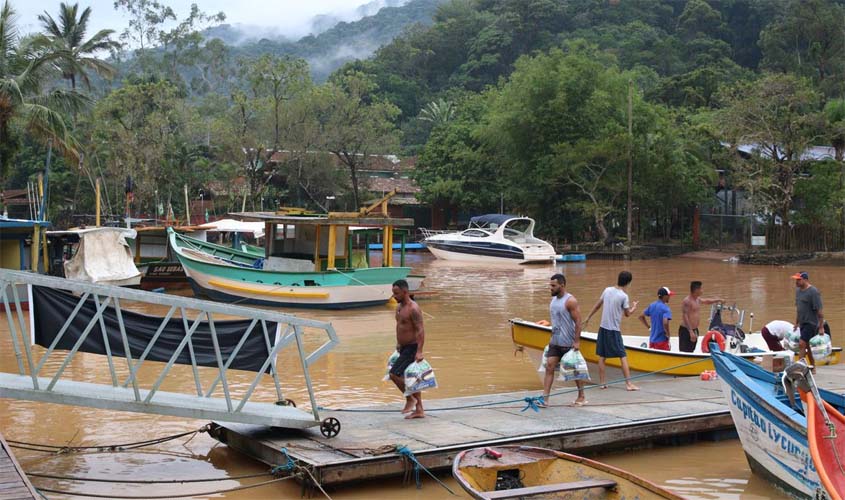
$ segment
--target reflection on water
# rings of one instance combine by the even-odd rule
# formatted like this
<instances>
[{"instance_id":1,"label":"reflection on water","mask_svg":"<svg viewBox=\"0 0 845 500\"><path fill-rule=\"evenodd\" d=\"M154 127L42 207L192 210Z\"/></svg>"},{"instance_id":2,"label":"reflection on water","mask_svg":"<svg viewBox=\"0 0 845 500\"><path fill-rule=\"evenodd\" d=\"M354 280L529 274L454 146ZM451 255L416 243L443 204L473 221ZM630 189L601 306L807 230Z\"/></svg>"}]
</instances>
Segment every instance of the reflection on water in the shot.
<instances>
[{"instance_id":1,"label":"reflection on water","mask_svg":"<svg viewBox=\"0 0 845 500\"><path fill-rule=\"evenodd\" d=\"M596 261L525 267L460 264L434 260L425 254L411 254L408 261L416 273L426 274L425 284L434 296L419 302L425 315L426 338L425 351L436 371L440 387L430 397L439 398L539 388L535 368L527 358L514 353L507 322L512 316L532 320L548 318L548 277L559 271L566 273L569 291L577 297L583 309L590 309L605 286L614 284L619 270L627 269L634 274L629 296L644 306L655 299L658 287L666 286L678 292L669 305L680 318L680 302L691 280L703 280L705 296L720 296L754 313L755 330L770 320L794 318L794 288L791 268L751 266L681 258L633 262ZM332 322L342 340L338 347L314 365L311 372L319 405L345 407L399 401L397 389L382 382L386 361L395 344L393 309L385 306L353 311L292 311L299 315ZM693 498L755 499L781 497L779 493L750 473L739 443L735 440L599 457ZM180 440L156 446L160 454L140 453L44 456L36 452L18 451L18 457L30 471L128 478L230 477L267 469L201 434L183 447ZM0 428L8 439L56 444L110 444L149 438L197 429L207 422L8 400L0 401ZM835 343L845 334L845 274L843 267L810 267L810 279L822 292ZM330 492L334 498L440 498L449 494L428 480L422 490L402 486L398 480L356 486ZM284 396L306 405L308 399L294 351L283 352L279 364L285 372ZM140 494L134 486L36 479L37 485L105 494ZM70 367L77 380L93 380L108 383L108 369L102 357L84 355ZM299 498L300 488L286 483L229 494L225 498ZM261 480L257 479L193 485L156 486L156 493L203 492ZM7 372L16 370L5 318L0 317L0 367ZM191 391L194 387L190 367L178 367L165 390ZM141 379L152 381L162 365L150 362L142 368ZM250 384L252 373L235 374L229 381L235 389ZM626 332L647 334L633 316L622 323ZM270 383L260 392L261 399L276 400ZM307 343L313 348L324 339L314 337ZM52 360L49 366L55 369L60 360Z\"/></svg>"}]
</instances>

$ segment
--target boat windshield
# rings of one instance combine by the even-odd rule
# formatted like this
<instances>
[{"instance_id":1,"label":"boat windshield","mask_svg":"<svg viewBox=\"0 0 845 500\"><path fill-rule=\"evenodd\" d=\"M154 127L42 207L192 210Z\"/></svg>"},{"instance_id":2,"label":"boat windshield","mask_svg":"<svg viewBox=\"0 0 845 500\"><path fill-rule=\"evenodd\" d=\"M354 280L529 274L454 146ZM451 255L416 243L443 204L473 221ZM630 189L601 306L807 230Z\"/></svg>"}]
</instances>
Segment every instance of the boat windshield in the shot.
<instances>
[{"instance_id":1,"label":"boat windshield","mask_svg":"<svg viewBox=\"0 0 845 500\"><path fill-rule=\"evenodd\" d=\"M503 236L508 239L514 241L520 240L521 241L532 238L533 234L532 235L533 224L530 219L515 219L507 222L503 231Z\"/></svg>"}]
</instances>

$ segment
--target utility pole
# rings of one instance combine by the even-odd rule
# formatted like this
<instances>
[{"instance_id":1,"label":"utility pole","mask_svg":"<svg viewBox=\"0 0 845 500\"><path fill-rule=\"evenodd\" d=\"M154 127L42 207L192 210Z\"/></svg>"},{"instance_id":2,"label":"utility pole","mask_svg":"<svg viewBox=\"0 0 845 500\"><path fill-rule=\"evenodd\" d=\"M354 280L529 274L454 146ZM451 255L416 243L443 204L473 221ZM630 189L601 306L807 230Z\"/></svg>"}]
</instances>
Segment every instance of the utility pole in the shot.
<instances>
[{"instance_id":1,"label":"utility pole","mask_svg":"<svg viewBox=\"0 0 845 500\"><path fill-rule=\"evenodd\" d=\"M628 247L632 244L632 202L633 180L632 149L633 143L632 120L633 79L628 79L628 106L627 110L628 122L628 140L627 175L627 230L626 234Z\"/></svg>"}]
</instances>

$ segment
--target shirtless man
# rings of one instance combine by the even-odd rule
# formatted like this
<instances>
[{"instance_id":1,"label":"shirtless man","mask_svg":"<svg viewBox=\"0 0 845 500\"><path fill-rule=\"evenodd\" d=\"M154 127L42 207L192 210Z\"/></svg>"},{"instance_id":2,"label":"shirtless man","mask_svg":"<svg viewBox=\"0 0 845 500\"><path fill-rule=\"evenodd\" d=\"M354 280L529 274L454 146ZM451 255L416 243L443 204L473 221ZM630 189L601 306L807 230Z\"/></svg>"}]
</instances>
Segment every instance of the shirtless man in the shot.
<instances>
[{"instance_id":1,"label":"shirtless man","mask_svg":"<svg viewBox=\"0 0 845 500\"><path fill-rule=\"evenodd\" d=\"M692 281L690 284L690 294L682 301L682 320L678 330L679 346L679 350L683 352L693 352L696 346L697 340L699 334L700 314L701 305L708 305L716 303L723 303L725 299L719 298L702 298L702 281Z\"/></svg>"},{"instance_id":2,"label":"shirtless man","mask_svg":"<svg viewBox=\"0 0 845 500\"><path fill-rule=\"evenodd\" d=\"M404 395L405 383L404 374L407 367L414 362L419 362L423 360L423 347L425 337L422 312L418 304L411 299L408 284L403 278L393 283L392 294L398 305L395 316L396 324L397 350L400 354L399 358L395 361L390 371L390 378ZM406 404L401 413L408 413L406 420L425 417L421 394L418 392L406 397Z\"/></svg>"}]
</instances>

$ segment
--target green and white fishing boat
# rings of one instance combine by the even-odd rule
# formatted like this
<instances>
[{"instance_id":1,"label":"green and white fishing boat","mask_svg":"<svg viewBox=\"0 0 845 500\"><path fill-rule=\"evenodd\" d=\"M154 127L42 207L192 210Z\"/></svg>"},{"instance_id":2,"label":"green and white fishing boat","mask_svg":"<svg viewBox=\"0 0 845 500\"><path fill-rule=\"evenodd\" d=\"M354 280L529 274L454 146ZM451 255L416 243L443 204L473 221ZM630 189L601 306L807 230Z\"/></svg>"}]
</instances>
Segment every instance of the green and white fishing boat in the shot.
<instances>
[{"instance_id":1,"label":"green and white fishing boat","mask_svg":"<svg viewBox=\"0 0 845 500\"><path fill-rule=\"evenodd\" d=\"M266 222L264 256L197 240L168 230L170 246L181 263L196 295L222 301L288 307L339 309L371 306L386 303L392 297L392 283L409 275L410 267L352 268L350 226L380 227L391 240L394 227L411 226L414 220L343 213L317 216L296 216L267 212L246 212L232 215L245 220L260 220ZM391 263L393 258L387 258L384 263Z\"/></svg>"}]
</instances>

